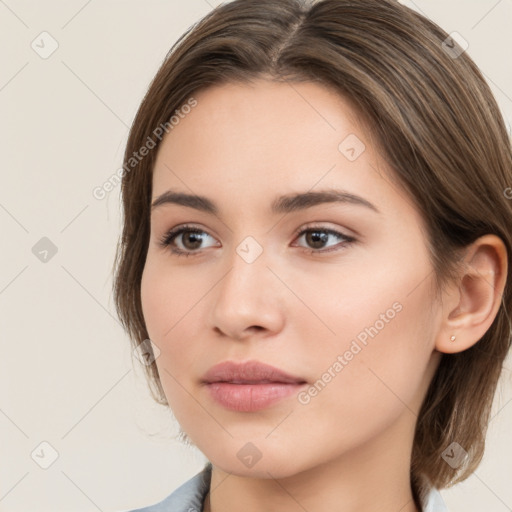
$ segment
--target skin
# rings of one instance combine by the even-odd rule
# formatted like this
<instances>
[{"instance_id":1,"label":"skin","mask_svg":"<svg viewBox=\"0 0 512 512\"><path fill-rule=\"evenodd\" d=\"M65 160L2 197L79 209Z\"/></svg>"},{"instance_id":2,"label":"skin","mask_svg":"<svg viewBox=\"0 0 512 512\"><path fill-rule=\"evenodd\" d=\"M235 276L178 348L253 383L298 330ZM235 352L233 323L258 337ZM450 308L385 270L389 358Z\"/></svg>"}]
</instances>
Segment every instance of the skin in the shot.
<instances>
[{"instance_id":1,"label":"skin","mask_svg":"<svg viewBox=\"0 0 512 512\"><path fill-rule=\"evenodd\" d=\"M466 272L437 299L433 291L433 274L426 245L424 223L412 200L395 184L355 110L347 101L317 83L280 84L261 79L250 84L227 84L208 88L194 95L199 104L162 141L153 173L153 201L168 190L205 196L216 204L219 212L213 214L169 202L152 209L151 236L142 281L142 305L149 336L161 351L156 361L167 400L183 431L213 464L211 492L204 510L285 511L416 512L409 481L410 457L417 414L442 353L466 349L483 335L496 315L506 274L506 252L500 240L490 235L477 241L466 253ZM212 400L201 380L206 371L218 362L256 360L269 363L314 385L365 328L374 325L395 303L401 308L367 344L306 404L293 395L259 412L231 412ZM329 202L285 214L271 214L270 205L277 196L330 189L341 189L365 198L379 211L357 204ZM197 249L185 236L176 237L174 245L194 254L180 257L158 243L170 229L186 223L205 231ZM333 229L356 240L350 244L331 234L323 245L313 245L307 235L296 236L296 229ZM352 162L337 147L350 134L355 134L367 148ZM235 249L250 235L264 251L250 264ZM262 458L249 469L236 455L249 442L256 446Z\"/></svg>"}]
</instances>

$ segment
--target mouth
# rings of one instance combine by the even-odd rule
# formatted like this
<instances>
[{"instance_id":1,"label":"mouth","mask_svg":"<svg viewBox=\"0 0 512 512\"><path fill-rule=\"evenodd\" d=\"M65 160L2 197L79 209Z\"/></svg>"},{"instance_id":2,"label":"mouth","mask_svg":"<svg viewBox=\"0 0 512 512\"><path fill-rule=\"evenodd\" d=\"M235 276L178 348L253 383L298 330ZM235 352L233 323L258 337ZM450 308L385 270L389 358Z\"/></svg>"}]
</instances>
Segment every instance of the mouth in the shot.
<instances>
[{"instance_id":1,"label":"mouth","mask_svg":"<svg viewBox=\"0 0 512 512\"><path fill-rule=\"evenodd\" d=\"M252 412L264 409L296 393L307 383L305 379L290 374L272 366L256 361L249 361L241 363L226 361L211 368L204 376L202 382L208 390L211 398L218 404L229 410L240 412Z\"/></svg>"}]
</instances>

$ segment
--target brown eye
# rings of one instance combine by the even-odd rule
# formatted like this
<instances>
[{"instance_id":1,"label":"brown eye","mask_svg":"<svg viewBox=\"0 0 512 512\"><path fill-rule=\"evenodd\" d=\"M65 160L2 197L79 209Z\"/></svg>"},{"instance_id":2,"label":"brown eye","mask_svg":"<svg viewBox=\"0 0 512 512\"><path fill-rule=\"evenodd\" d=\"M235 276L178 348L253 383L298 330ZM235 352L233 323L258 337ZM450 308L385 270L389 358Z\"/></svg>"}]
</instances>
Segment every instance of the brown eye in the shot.
<instances>
[{"instance_id":1,"label":"brown eye","mask_svg":"<svg viewBox=\"0 0 512 512\"><path fill-rule=\"evenodd\" d=\"M298 244L306 249L310 249L310 252L316 252L320 253L343 248L356 240L355 238L345 235L340 232L331 229L323 228L311 228L303 230L298 233L298 240L304 240L304 242Z\"/></svg>"},{"instance_id":2,"label":"brown eye","mask_svg":"<svg viewBox=\"0 0 512 512\"><path fill-rule=\"evenodd\" d=\"M186 250L191 250L198 249L203 241L203 236L197 232L188 231L181 234L182 238L182 244Z\"/></svg>"},{"instance_id":3,"label":"brown eye","mask_svg":"<svg viewBox=\"0 0 512 512\"><path fill-rule=\"evenodd\" d=\"M320 231L309 231L305 236L306 241L311 248L319 249L323 247L327 242L330 234Z\"/></svg>"},{"instance_id":4,"label":"brown eye","mask_svg":"<svg viewBox=\"0 0 512 512\"><path fill-rule=\"evenodd\" d=\"M216 245L216 242L214 238L206 232L194 227L180 226L182 227L175 228L166 233L159 243L164 247L168 247L173 253L180 255L182 254L191 255L198 252L202 249ZM212 241L208 243L208 238Z\"/></svg>"}]
</instances>

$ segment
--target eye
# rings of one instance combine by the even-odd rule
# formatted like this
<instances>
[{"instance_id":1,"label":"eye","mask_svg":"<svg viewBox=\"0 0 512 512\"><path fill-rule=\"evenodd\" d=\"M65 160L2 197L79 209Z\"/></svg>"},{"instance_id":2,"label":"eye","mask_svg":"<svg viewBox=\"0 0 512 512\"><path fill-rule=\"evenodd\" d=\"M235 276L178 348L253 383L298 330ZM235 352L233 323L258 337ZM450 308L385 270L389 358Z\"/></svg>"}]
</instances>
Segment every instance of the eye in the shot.
<instances>
[{"instance_id":1,"label":"eye","mask_svg":"<svg viewBox=\"0 0 512 512\"><path fill-rule=\"evenodd\" d=\"M205 231L193 226L183 225L172 229L165 233L158 243L168 249L174 254L178 255L191 256L195 254L199 254L201 250L206 248L220 245L214 238ZM312 227L299 230L295 234L296 240L305 242L306 245L297 244L312 253L323 253L338 250L356 241L354 237L349 236L333 229L322 227Z\"/></svg>"},{"instance_id":2,"label":"eye","mask_svg":"<svg viewBox=\"0 0 512 512\"><path fill-rule=\"evenodd\" d=\"M297 235L297 240L302 240L306 243L306 247L311 253L322 252L329 252L346 246L356 241L354 237L349 236L335 230L329 228L315 227L300 230Z\"/></svg>"},{"instance_id":3,"label":"eye","mask_svg":"<svg viewBox=\"0 0 512 512\"><path fill-rule=\"evenodd\" d=\"M198 250L213 246L218 245L214 238L205 231L193 226L182 225L169 231L163 236L159 242L161 246L169 248L174 254L188 256L200 251ZM209 245L202 245L210 240Z\"/></svg>"}]
</instances>

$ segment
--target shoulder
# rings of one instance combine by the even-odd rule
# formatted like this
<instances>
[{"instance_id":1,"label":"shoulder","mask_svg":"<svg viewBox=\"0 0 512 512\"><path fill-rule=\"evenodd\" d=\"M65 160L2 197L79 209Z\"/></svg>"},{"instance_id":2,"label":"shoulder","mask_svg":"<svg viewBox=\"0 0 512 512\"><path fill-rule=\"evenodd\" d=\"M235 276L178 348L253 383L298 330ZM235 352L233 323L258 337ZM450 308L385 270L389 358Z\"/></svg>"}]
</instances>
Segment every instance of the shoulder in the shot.
<instances>
[{"instance_id":1,"label":"shoulder","mask_svg":"<svg viewBox=\"0 0 512 512\"><path fill-rule=\"evenodd\" d=\"M203 470L187 481L178 488L163 500L155 504L142 508L132 510L128 512L189 512L190 510L201 511L203 506L203 502L210 486L211 473L212 465L208 463Z\"/></svg>"}]
</instances>

